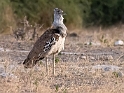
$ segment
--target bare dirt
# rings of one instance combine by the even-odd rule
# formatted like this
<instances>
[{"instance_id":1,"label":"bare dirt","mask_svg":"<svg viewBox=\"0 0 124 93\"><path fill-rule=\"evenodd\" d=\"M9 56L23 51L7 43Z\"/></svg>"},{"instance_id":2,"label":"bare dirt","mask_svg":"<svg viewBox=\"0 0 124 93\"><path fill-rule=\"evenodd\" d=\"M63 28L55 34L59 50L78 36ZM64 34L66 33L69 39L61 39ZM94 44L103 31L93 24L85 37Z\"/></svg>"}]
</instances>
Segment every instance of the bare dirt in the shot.
<instances>
[{"instance_id":1,"label":"bare dirt","mask_svg":"<svg viewBox=\"0 0 124 93\"><path fill-rule=\"evenodd\" d=\"M60 54L56 56L56 74L54 77L52 74L52 59L50 55L49 60L49 64L48 62L49 68L49 72L47 75L45 65L45 59L39 62L34 68L30 69L24 69L22 63L27 56L29 51L31 50L35 41L24 40L24 41L18 40L20 41L16 41L14 37L10 35L4 35L0 36L0 93L124 93L124 47L122 46L114 46L114 42L113 41L119 39L117 38L112 38L112 36L110 33L100 32L99 33L95 32L85 32L85 31L75 35L73 34L68 34L68 36L66 39L65 46L65 50L60 53Z\"/></svg>"}]
</instances>

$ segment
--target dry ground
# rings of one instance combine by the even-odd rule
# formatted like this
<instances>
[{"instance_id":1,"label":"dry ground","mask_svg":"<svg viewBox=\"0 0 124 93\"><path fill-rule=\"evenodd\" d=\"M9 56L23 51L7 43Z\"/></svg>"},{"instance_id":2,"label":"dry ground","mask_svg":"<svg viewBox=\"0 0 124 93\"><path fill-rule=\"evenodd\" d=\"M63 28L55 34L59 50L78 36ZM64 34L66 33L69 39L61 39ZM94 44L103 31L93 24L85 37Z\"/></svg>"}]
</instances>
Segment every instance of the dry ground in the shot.
<instances>
[{"instance_id":1,"label":"dry ground","mask_svg":"<svg viewBox=\"0 0 124 93\"><path fill-rule=\"evenodd\" d=\"M124 93L124 57L123 55L124 51L123 46L114 46L114 41L119 39L123 40L124 35L123 28L124 28L122 24L122 26L109 28L110 29L93 28L88 29L88 31L84 28L82 32L79 31L77 35L73 34L69 34L66 40L65 46L65 50L60 54L56 57L56 75L52 77L52 61L50 56L49 59L49 71L48 75L46 74L45 67L45 59L40 62L39 63L39 64L32 69L24 69L22 63L28 54L29 53L26 51L30 51L34 43L34 41L17 41L10 35L4 35L0 36L0 48L3 48L4 50L1 49L0 54L0 93ZM73 54L68 54L71 53ZM102 66L104 67L99 67Z\"/></svg>"}]
</instances>

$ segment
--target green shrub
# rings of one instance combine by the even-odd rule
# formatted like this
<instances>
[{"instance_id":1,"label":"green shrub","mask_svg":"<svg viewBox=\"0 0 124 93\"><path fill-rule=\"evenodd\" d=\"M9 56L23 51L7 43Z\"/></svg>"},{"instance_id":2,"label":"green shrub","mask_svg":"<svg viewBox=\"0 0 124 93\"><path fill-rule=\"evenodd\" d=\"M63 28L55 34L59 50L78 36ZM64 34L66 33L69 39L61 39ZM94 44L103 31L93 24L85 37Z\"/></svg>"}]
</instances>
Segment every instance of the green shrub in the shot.
<instances>
[{"instance_id":1,"label":"green shrub","mask_svg":"<svg viewBox=\"0 0 124 93\"><path fill-rule=\"evenodd\" d=\"M84 11L83 15L83 19L86 24L93 25L102 25L107 26L105 25L110 25L120 22L124 22L124 11L123 13L124 7L124 0L89 0L87 1L88 3L86 5L87 9L84 10L83 13Z\"/></svg>"},{"instance_id":2,"label":"green shrub","mask_svg":"<svg viewBox=\"0 0 124 93\"><path fill-rule=\"evenodd\" d=\"M14 27L15 25L15 20L14 19L12 10L11 5L9 0L1 0L0 3L0 33L6 31L6 29L10 30L10 26Z\"/></svg>"},{"instance_id":3,"label":"green shrub","mask_svg":"<svg viewBox=\"0 0 124 93\"><path fill-rule=\"evenodd\" d=\"M81 26L82 22L82 18L81 18L79 10L77 6L74 1L75 0L11 0L12 4L13 4L13 8L14 12L18 17L19 18L23 18L26 14L30 22L34 23L35 22L42 24L47 27L51 25L53 18L53 9L57 7L62 9L67 15L68 16L64 16L65 18L65 20L64 20L67 26L68 25L70 27L77 27Z\"/></svg>"},{"instance_id":4,"label":"green shrub","mask_svg":"<svg viewBox=\"0 0 124 93\"><path fill-rule=\"evenodd\" d=\"M53 9L57 7L62 9L67 15L63 17L66 19L64 21L68 28L79 28L83 26L97 25L101 25L105 26L112 25L119 22L123 23L124 21L124 0L0 0L0 32L1 32L7 29L8 26L15 26L15 23L19 23L18 22L23 19L25 15L26 15L29 21L33 26L34 24L35 23L44 24L44 28L47 27L51 26L53 19ZM16 19L16 22L15 21Z\"/></svg>"}]
</instances>

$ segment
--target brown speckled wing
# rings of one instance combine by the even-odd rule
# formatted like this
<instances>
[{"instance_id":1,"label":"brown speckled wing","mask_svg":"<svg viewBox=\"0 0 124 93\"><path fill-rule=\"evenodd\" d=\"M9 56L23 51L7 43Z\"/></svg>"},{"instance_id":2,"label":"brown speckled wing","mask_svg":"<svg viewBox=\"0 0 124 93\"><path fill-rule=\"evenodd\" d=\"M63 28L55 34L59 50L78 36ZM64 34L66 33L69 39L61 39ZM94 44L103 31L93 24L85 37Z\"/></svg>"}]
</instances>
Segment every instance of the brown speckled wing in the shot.
<instances>
[{"instance_id":1,"label":"brown speckled wing","mask_svg":"<svg viewBox=\"0 0 124 93\"><path fill-rule=\"evenodd\" d=\"M47 56L47 54L51 48L53 44L54 45L59 39L59 35L60 37L59 32L57 29L49 29L45 32L44 33L44 34L40 36L42 37L39 37L39 38L34 45L34 46L30 52L28 56L29 59L33 59L31 58L38 60L41 58L43 58Z\"/></svg>"}]
</instances>

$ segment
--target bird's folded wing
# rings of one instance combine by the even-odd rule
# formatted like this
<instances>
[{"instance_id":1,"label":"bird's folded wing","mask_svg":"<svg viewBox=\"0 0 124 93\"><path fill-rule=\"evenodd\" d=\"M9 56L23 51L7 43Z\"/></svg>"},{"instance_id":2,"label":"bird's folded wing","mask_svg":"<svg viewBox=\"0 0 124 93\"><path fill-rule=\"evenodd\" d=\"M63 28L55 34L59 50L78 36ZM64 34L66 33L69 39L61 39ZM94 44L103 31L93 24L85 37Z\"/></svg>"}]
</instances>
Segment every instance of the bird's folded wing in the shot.
<instances>
[{"instance_id":1,"label":"bird's folded wing","mask_svg":"<svg viewBox=\"0 0 124 93\"><path fill-rule=\"evenodd\" d=\"M55 29L50 29L48 30L42 35L41 36L36 42L33 47L33 48L30 52L28 56L30 57L28 58L39 58L46 57L47 54L50 50L53 45L55 45L55 43L59 40L59 36L61 36L57 33L56 33Z\"/></svg>"}]
</instances>

